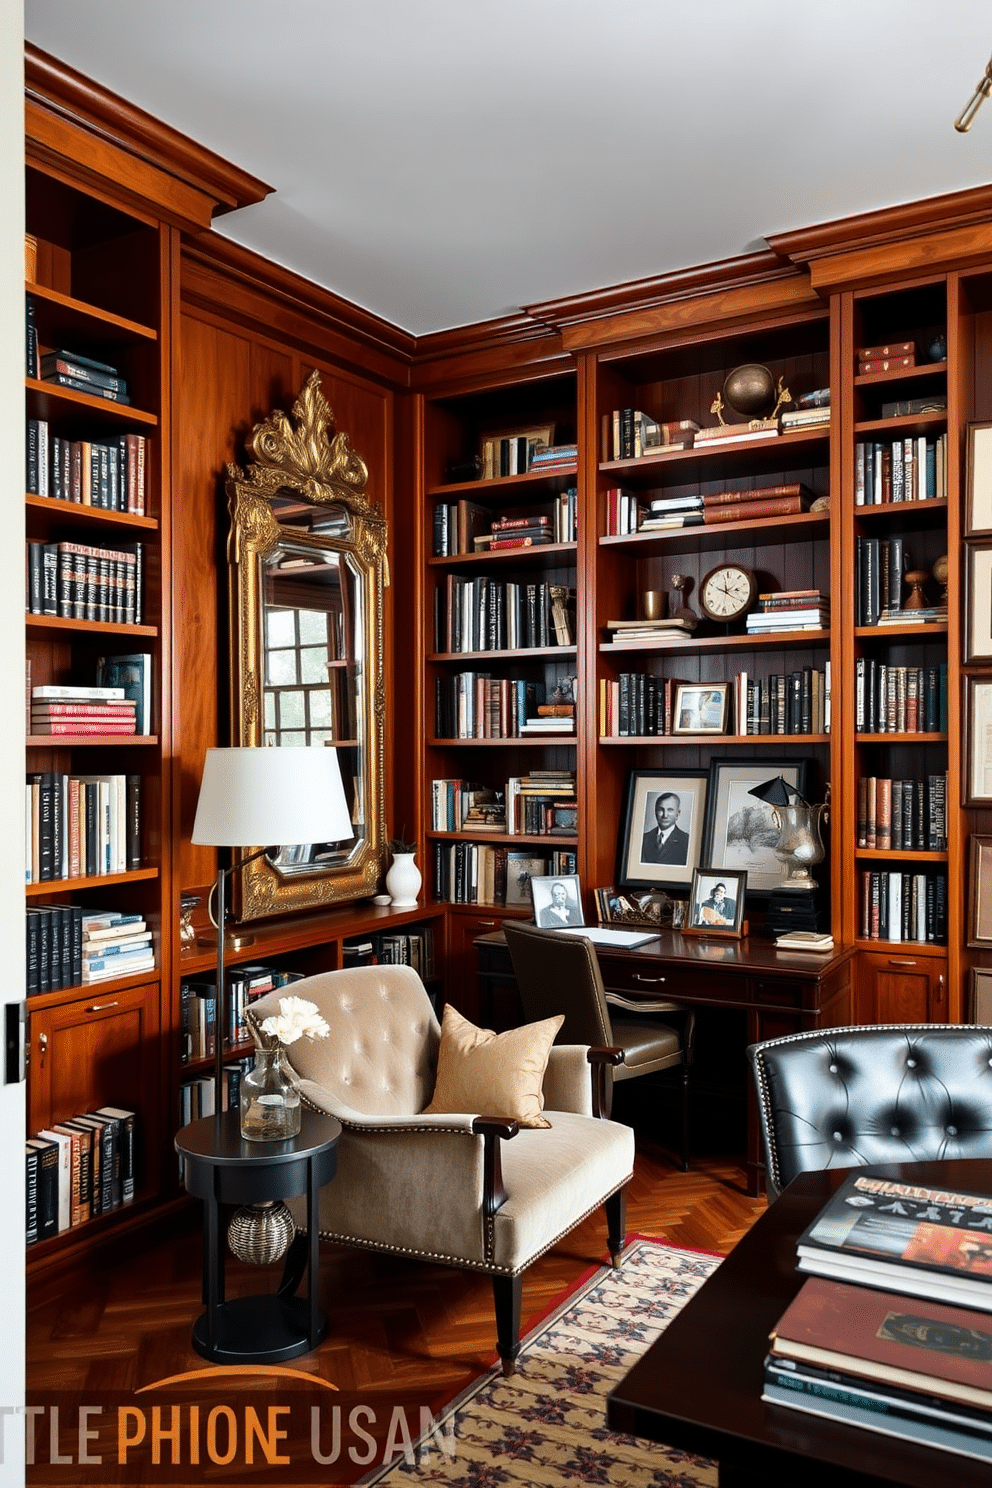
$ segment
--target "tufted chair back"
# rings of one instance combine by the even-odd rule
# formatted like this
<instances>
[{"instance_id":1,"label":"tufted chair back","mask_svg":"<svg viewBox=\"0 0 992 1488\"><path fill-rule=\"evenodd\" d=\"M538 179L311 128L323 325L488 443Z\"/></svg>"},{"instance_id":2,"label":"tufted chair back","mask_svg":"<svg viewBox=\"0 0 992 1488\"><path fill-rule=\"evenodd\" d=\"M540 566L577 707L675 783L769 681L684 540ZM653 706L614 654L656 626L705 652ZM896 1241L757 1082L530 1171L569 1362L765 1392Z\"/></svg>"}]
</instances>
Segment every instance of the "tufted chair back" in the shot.
<instances>
[{"instance_id":1,"label":"tufted chair back","mask_svg":"<svg viewBox=\"0 0 992 1488\"><path fill-rule=\"evenodd\" d=\"M767 1161L767 1186L774 1198L799 1172L876 1163L992 1157L992 1026L926 1025L876 1025L830 1029L788 1036L752 1045L747 1051L754 1075Z\"/></svg>"},{"instance_id":2,"label":"tufted chair back","mask_svg":"<svg viewBox=\"0 0 992 1488\"><path fill-rule=\"evenodd\" d=\"M299 1074L327 1091L336 1113L353 1112L366 1116L409 1116L424 1110L434 1091L440 1030L430 1000L418 975L409 966L366 966L307 977L303 995L317 1007L331 1029L327 1038L311 1041L302 1038L288 1048L290 1061ZM249 1020L258 1023L277 1011L280 998L296 994L293 983L259 998L249 1009Z\"/></svg>"}]
</instances>

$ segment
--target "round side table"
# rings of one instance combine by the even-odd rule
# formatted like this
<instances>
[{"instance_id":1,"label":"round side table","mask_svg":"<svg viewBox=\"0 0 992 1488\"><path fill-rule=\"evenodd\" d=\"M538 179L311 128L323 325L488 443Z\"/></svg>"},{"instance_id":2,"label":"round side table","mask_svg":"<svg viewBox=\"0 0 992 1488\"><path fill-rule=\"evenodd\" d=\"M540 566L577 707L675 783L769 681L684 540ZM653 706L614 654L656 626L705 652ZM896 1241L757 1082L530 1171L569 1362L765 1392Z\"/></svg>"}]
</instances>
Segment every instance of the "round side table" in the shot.
<instances>
[{"instance_id":1,"label":"round side table","mask_svg":"<svg viewBox=\"0 0 992 1488\"><path fill-rule=\"evenodd\" d=\"M242 1139L238 1111L230 1111L189 1123L178 1132L173 1145L184 1160L185 1188L204 1203L203 1296L205 1310L193 1326L193 1346L204 1358L224 1362L278 1362L314 1350L326 1332L327 1318L318 1305L318 1196L320 1188L334 1177L341 1126L335 1118L304 1111L301 1132L291 1140L263 1142ZM305 1194L307 1198L308 1295L300 1298L283 1291L225 1299L226 1228L220 1224L219 1206L253 1204Z\"/></svg>"}]
</instances>

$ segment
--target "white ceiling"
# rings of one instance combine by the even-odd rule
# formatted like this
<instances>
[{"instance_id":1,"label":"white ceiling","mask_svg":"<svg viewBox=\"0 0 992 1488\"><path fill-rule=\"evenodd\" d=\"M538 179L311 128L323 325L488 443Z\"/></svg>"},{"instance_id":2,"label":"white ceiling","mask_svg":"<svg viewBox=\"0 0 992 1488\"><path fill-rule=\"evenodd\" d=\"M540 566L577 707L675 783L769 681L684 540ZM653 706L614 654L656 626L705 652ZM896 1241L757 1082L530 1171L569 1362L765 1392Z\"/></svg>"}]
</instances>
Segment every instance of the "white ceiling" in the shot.
<instances>
[{"instance_id":1,"label":"white ceiling","mask_svg":"<svg viewBox=\"0 0 992 1488\"><path fill-rule=\"evenodd\" d=\"M694 0L234 0L25 0L26 38L275 187L265 202L217 219L217 230L417 335L498 316L524 305L738 255L761 246L764 235L979 184L992 180L992 100L966 136L952 129L992 50L992 10L984 0Z\"/></svg>"}]
</instances>

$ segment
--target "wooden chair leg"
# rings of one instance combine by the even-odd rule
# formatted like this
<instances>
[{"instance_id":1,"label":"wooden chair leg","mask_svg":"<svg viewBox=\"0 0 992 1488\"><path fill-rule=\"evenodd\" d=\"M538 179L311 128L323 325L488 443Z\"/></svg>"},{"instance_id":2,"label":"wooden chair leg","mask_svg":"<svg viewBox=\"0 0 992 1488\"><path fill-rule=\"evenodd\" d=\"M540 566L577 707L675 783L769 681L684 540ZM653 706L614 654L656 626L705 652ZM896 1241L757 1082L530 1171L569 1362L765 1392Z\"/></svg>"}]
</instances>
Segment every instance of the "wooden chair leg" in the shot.
<instances>
[{"instance_id":1,"label":"wooden chair leg","mask_svg":"<svg viewBox=\"0 0 992 1488\"><path fill-rule=\"evenodd\" d=\"M512 1276L493 1276L493 1285L497 1331L497 1351L502 1362L503 1376L511 1376L515 1371L515 1362L520 1350L520 1327L522 1292L522 1274Z\"/></svg>"},{"instance_id":2,"label":"wooden chair leg","mask_svg":"<svg viewBox=\"0 0 992 1488\"><path fill-rule=\"evenodd\" d=\"M608 1245L614 1269L619 1269L626 1240L626 1185L612 1195L605 1201L608 1229Z\"/></svg>"},{"instance_id":3,"label":"wooden chair leg","mask_svg":"<svg viewBox=\"0 0 992 1488\"><path fill-rule=\"evenodd\" d=\"M688 1171L689 1167L689 1067L683 1063L682 1070L681 1115L681 1168L683 1172Z\"/></svg>"}]
</instances>

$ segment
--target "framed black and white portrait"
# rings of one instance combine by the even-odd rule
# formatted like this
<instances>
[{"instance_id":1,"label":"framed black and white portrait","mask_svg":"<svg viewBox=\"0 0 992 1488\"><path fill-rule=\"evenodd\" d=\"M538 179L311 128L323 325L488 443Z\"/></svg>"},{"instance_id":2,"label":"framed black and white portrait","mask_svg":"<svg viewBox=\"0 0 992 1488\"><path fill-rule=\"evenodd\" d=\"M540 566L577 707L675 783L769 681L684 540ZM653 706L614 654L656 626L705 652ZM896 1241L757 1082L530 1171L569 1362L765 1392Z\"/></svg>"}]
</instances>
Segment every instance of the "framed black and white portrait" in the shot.
<instances>
[{"instance_id":1,"label":"framed black and white portrait","mask_svg":"<svg viewBox=\"0 0 992 1488\"><path fill-rule=\"evenodd\" d=\"M531 877L530 883L535 925L551 929L584 925L584 915L582 907L579 876L575 875Z\"/></svg>"},{"instance_id":2,"label":"framed black and white portrait","mask_svg":"<svg viewBox=\"0 0 992 1488\"><path fill-rule=\"evenodd\" d=\"M619 881L625 887L662 887L686 890L690 884L693 870L700 861L706 810L708 774L705 770L689 770L673 773L651 770L633 770L628 780L625 810L619 849Z\"/></svg>"}]
</instances>

